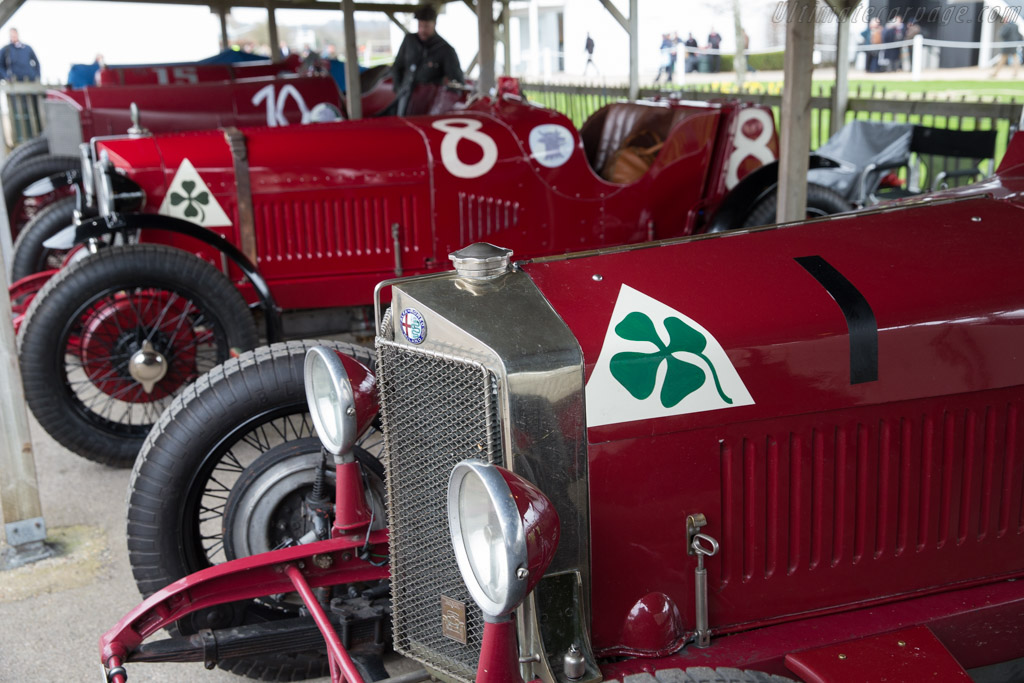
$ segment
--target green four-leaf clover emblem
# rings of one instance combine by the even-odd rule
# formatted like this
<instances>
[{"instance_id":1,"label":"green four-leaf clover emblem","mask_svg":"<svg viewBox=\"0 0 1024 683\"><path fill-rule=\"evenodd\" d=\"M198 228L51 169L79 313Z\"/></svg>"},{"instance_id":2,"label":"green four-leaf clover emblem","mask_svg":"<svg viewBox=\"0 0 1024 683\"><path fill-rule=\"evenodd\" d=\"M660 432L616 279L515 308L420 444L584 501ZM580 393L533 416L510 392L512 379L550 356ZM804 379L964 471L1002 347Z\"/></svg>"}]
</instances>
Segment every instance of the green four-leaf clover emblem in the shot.
<instances>
[{"instance_id":1,"label":"green four-leaf clover emblem","mask_svg":"<svg viewBox=\"0 0 1024 683\"><path fill-rule=\"evenodd\" d=\"M193 218L198 216L200 222L205 221L205 212L202 207L208 205L210 200L209 193L205 191L200 192L194 196L192 195L196 188L196 183L191 180L186 180L181 183L181 188L187 194L183 195L173 191L170 194L170 202L172 206L177 206L184 202L188 202L183 213L186 218Z\"/></svg>"},{"instance_id":2,"label":"green four-leaf clover emblem","mask_svg":"<svg viewBox=\"0 0 1024 683\"><path fill-rule=\"evenodd\" d=\"M665 363L667 367L659 399L665 408L672 408L705 384L709 375L703 368L693 363L678 358L674 354L684 352L695 355L706 363L719 395L725 403L732 404L733 400L724 393L713 363L704 353L707 343L705 336L679 318L669 317L664 320L664 325L669 335L669 342L666 346L649 316L640 312L631 312L614 329L616 335L625 340L652 343L657 349L649 353L637 352L620 352L610 359L610 373L635 399L644 400L651 396L654 391L660 366Z\"/></svg>"}]
</instances>

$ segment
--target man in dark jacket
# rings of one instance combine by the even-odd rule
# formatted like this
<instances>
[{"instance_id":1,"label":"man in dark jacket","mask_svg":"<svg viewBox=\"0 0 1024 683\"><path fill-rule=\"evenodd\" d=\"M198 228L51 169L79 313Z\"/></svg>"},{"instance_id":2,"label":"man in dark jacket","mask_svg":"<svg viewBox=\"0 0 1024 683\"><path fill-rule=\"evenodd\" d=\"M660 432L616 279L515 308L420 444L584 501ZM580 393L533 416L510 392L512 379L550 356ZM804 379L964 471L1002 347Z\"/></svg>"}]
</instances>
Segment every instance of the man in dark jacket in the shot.
<instances>
[{"instance_id":1,"label":"man in dark jacket","mask_svg":"<svg viewBox=\"0 0 1024 683\"><path fill-rule=\"evenodd\" d=\"M0 50L0 79L12 81L40 81L40 68L38 60L32 48L19 40L18 30L13 27L10 31L10 43Z\"/></svg>"},{"instance_id":2,"label":"man in dark jacket","mask_svg":"<svg viewBox=\"0 0 1024 683\"><path fill-rule=\"evenodd\" d=\"M435 32L437 12L431 6L425 5L416 10L414 16L418 21L418 32L406 35L395 58L392 70L393 79L396 95L397 115L406 115L413 88L421 84L441 84L446 81L461 82L465 79L453 47Z\"/></svg>"}]
</instances>

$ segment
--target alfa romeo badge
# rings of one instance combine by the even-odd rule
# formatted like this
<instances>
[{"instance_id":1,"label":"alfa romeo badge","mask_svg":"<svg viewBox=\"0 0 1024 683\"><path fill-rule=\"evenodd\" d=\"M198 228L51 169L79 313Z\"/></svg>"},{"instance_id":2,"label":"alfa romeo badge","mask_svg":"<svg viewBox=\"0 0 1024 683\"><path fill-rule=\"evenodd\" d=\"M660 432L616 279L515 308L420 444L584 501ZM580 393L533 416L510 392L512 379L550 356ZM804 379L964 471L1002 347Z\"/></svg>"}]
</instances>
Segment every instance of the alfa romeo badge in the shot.
<instances>
[{"instance_id":1,"label":"alfa romeo badge","mask_svg":"<svg viewBox=\"0 0 1024 683\"><path fill-rule=\"evenodd\" d=\"M411 308L406 308L402 313L399 320L400 328L406 339L413 344L420 344L425 340L427 332L426 324L422 315L415 309Z\"/></svg>"}]
</instances>

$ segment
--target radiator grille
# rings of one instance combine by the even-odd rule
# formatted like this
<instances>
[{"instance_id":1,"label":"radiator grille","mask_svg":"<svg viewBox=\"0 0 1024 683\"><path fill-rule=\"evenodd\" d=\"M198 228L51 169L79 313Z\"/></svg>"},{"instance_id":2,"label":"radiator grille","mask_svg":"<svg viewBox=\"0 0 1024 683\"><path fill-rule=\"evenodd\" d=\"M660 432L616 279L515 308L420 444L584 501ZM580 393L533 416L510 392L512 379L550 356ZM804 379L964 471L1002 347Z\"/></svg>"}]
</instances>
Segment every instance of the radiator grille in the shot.
<instances>
[{"instance_id":1,"label":"radiator grille","mask_svg":"<svg viewBox=\"0 0 1024 683\"><path fill-rule=\"evenodd\" d=\"M50 100L45 100L43 104L46 126L45 133L47 137L49 148L49 154L64 156L79 156L79 145L83 142L82 135L82 126L79 113L73 106L65 102Z\"/></svg>"},{"instance_id":2,"label":"radiator grille","mask_svg":"<svg viewBox=\"0 0 1024 683\"><path fill-rule=\"evenodd\" d=\"M496 379L479 363L452 358L377 339L379 383L387 456L387 484L390 536L394 640L397 651L467 683L473 680L482 640L483 618L461 579L451 545L446 510L447 481L453 466L464 459L475 458L499 463L501 451L496 402ZM466 603L467 645L451 640L441 633L441 595Z\"/></svg>"}]
</instances>

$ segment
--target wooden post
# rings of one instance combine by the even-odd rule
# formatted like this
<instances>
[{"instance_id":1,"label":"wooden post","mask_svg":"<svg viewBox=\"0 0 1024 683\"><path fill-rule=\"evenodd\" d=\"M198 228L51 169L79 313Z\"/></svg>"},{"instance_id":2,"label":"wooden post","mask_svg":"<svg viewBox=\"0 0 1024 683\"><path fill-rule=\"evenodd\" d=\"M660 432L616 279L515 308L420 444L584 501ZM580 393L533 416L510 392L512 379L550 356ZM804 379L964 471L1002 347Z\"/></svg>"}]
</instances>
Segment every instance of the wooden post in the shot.
<instances>
[{"instance_id":1,"label":"wooden post","mask_svg":"<svg viewBox=\"0 0 1024 683\"><path fill-rule=\"evenodd\" d=\"M919 33L913 37L912 52L912 80L916 82L920 81L923 67L923 62L925 57L924 46L924 36Z\"/></svg>"},{"instance_id":2,"label":"wooden post","mask_svg":"<svg viewBox=\"0 0 1024 683\"><path fill-rule=\"evenodd\" d=\"M511 63L512 56L510 32L511 30L511 20L509 4L509 0L502 0L503 8L502 17L504 40L503 39L504 61L504 75L508 76L512 76Z\"/></svg>"},{"instance_id":3,"label":"wooden post","mask_svg":"<svg viewBox=\"0 0 1024 683\"><path fill-rule=\"evenodd\" d=\"M228 34L228 27L227 16L229 11L225 5L222 4L217 6L215 10L218 15L220 23L222 37L221 40L223 50L228 50L231 46Z\"/></svg>"},{"instance_id":4,"label":"wooden post","mask_svg":"<svg viewBox=\"0 0 1024 683\"><path fill-rule=\"evenodd\" d=\"M478 35L479 45L478 55L479 59L479 75L477 83L477 92L483 95L488 95L495 85L495 25L493 13L493 0L477 0Z\"/></svg>"},{"instance_id":5,"label":"wooden post","mask_svg":"<svg viewBox=\"0 0 1024 683\"><path fill-rule=\"evenodd\" d=\"M734 32L736 37L735 42L734 68L736 76L738 89L742 92L747 71L745 38L742 23L740 0L733 0L732 4L733 8ZM682 70L685 74L685 63Z\"/></svg>"},{"instance_id":6,"label":"wooden post","mask_svg":"<svg viewBox=\"0 0 1024 683\"><path fill-rule=\"evenodd\" d=\"M346 98L349 120L357 120L362 118L361 87L359 77L358 48L356 42L355 19L354 15L355 9L354 0L341 0L343 16L345 47L345 58Z\"/></svg>"},{"instance_id":7,"label":"wooden post","mask_svg":"<svg viewBox=\"0 0 1024 683\"><path fill-rule=\"evenodd\" d=\"M777 218L778 223L806 219L806 190L809 165L811 112L810 107L813 61L815 0L787 0L787 10L786 49L784 59L784 86L780 118L780 155Z\"/></svg>"},{"instance_id":8,"label":"wooden post","mask_svg":"<svg viewBox=\"0 0 1024 683\"><path fill-rule=\"evenodd\" d=\"M267 9L268 13L268 28L271 54L273 61L280 61L282 56L276 19L275 9L273 5L268 3Z\"/></svg>"},{"instance_id":9,"label":"wooden post","mask_svg":"<svg viewBox=\"0 0 1024 683\"><path fill-rule=\"evenodd\" d=\"M849 42L850 16L848 11L838 11L837 16L838 30L836 46L835 82L833 89L832 108L830 119L830 133L834 134L845 124L845 115L848 107L849 93Z\"/></svg>"},{"instance_id":10,"label":"wooden post","mask_svg":"<svg viewBox=\"0 0 1024 683\"><path fill-rule=\"evenodd\" d=\"M528 63L528 69L531 78L537 81L540 73L539 16L538 0L529 0L528 13L530 48Z\"/></svg>"},{"instance_id":11,"label":"wooden post","mask_svg":"<svg viewBox=\"0 0 1024 683\"><path fill-rule=\"evenodd\" d=\"M7 287L7 271L4 260L0 259L0 324L0 390L0 508L3 516L5 537L11 550L3 560L0 566L15 567L50 556L53 552L45 545L46 527L40 500L33 452L13 329L11 304ZM5 208L0 228L9 235Z\"/></svg>"},{"instance_id":12,"label":"wooden post","mask_svg":"<svg viewBox=\"0 0 1024 683\"><path fill-rule=\"evenodd\" d=\"M629 5L628 29L629 35L629 99L634 100L639 99L639 52L638 29L638 0L630 0Z\"/></svg>"}]
</instances>

